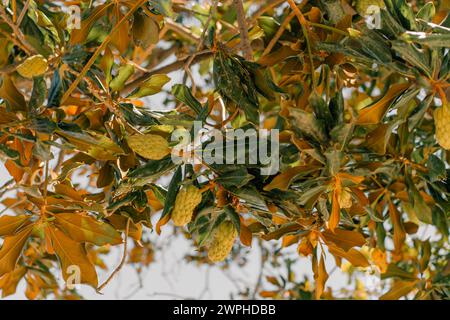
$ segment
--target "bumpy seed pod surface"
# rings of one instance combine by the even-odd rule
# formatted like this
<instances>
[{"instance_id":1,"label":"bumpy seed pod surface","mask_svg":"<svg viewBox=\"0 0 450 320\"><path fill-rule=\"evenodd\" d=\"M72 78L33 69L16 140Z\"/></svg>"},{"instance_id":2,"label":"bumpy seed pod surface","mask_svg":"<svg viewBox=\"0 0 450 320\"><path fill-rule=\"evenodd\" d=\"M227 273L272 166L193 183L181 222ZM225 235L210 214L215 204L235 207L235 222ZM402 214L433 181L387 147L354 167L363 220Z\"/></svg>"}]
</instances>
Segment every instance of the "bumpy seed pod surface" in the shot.
<instances>
[{"instance_id":1,"label":"bumpy seed pod surface","mask_svg":"<svg viewBox=\"0 0 450 320\"><path fill-rule=\"evenodd\" d=\"M159 160L161 159L170 153L170 149L167 140L162 137L158 135L148 134L142 135L136 135L130 136L127 140L129 147L135 152L141 156L147 159L154 160Z\"/></svg>"},{"instance_id":2,"label":"bumpy seed pod surface","mask_svg":"<svg viewBox=\"0 0 450 320\"><path fill-rule=\"evenodd\" d=\"M231 250L235 240L237 236L237 231L232 222L228 221L225 221L218 226L216 230L211 243L208 250L208 257L210 261L215 262L219 262L224 260L229 254Z\"/></svg>"},{"instance_id":3,"label":"bumpy seed pod surface","mask_svg":"<svg viewBox=\"0 0 450 320\"><path fill-rule=\"evenodd\" d=\"M26 59L24 62L17 67L17 72L22 76L27 78L31 78L42 75L43 74L47 71L48 67L48 63L46 59L41 55L36 55Z\"/></svg>"},{"instance_id":4,"label":"bumpy seed pod surface","mask_svg":"<svg viewBox=\"0 0 450 320\"><path fill-rule=\"evenodd\" d=\"M190 222L192 218L194 210L200 203L202 199L201 191L194 186L191 185L179 191L177 195L171 217L173 221L176 226L183 226Z\"/></svg>"},{"instance_id":5,"label":"bumpy seed pod surface","mask_svg":"<svg viewBox=\"0 0 450 320\"><path fill-rule=\"evenodd\" d=\"M447 105L442 107L435 110L434 113L435 129L435 133L436 139L440 146L445 149L450 150L450 106Z\"/></svg>"}]
</instances>

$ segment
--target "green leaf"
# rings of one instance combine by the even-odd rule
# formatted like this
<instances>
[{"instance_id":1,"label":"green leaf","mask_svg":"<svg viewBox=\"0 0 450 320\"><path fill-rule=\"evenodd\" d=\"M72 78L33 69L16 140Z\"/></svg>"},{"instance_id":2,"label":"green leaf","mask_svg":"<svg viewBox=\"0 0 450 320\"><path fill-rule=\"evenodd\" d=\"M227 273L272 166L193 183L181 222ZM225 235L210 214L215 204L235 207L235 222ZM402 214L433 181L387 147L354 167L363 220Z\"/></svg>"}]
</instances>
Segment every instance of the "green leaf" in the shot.
<instances>
[{"instance_id":1,"label":"green leaf","mask_svg":"<svg viewBox=\"0 0 450 320\"><path fill-rule=\"evenodd\" d=\"M28 105L29 112L36 113L40 107L44 104L47 94L47 88L44 77L37 77L33 78L33 87L30 99Z\"/></svg>"},{"instance_id":2,"label":"green leaf","mask_svg":"<svg viewBox=\"0 0 450 320\"><path fill-rule=\"evenodd\" d=\"M381 274L381 279L383 280L389 278L398 278L406 280L413 280L417 279L415 275L413 273L409 272L406 271L397 266L396 264L390 263L387 268L386 272Z\"/></svg>"},{"instance_id":3,"label":"green leaf","mask_svg":"<svg viewBox=\"0 0 450 320\"><path fill-rule=\"evenodd\" d=\"M407 32L402 35L404 40L414 42L423 45L427 46L430 48L450 48L450 33L436 33L414 32Z\"/></svg>"},{"instance_id":4,"label":"green leaf","mask_svg":"<svg viewBox=\"0 0 450 320\"><path fill-rule=\"evenodd\" d=\"M133 38L136 44L144 48L148 48L150 45L155 44L159 41L159 26L152 18L141 12L134 13L132 32L133 30Z\"/></svg>"},{"instance_id":5,"label":"green leaf","mask_svg":"<svg viewBox=\"0 0 450 320\"><path fill-rule=\"evenodd\" d=\"M227 205L226 207L225 205L224 211L230 219L233 224L237 230L238 234L240 233L240 220L239 215L234 209L234 208L229 205Z\"/></svg>"},{"instance_id":6,"label":"green leaf","mask_svg":"<svg viewBox=\"0 0 450 320\"><path fill-rule=\"evenodd\" d=\"M128 98L140 98L148 96L153 95L160 92L165 84L170 81L170 79L167 75L163 74L154 74L144 82L143 83L140 87L133 92Z\"/></svg>"},{"instance_id":7,"label":"green leaf","mask_svg":"<svg viewBox=\"0 0 450 320\"><path fill-rule=\"evenodd\" d=\"M222 171L220 176L216 178L216 182L220 184L225 187L241 187L249 183L254 177L253 175L249 174L247 170L242 167L238 167L240 168L230 168L226 171Z\"/></svg>"},{"instance_id":8,"label":"green leaf","mask_svg":"<svg viewBox=\"0 0 450 320\"><path fill-rule=\"evenodd\" d=\"M121 147L116 144L109 138L93 131L77 132L58 129L56 132L60 136L66 139L78 149L78 150L87 154L95 159L102 160L116 160L119 154L125 154Z\"/></svg>"},{"instance_id":9,"label":"green leaf","mask_svg":"<svg viewBox=\"0 0 450 320\"><path fill-rule=\"evenodd\" d=\"M53 77L51 83L47 100L47 106L48 108L59 107L60 105L60 101L62 97L63 93L63 90L61 78L58 69L56 69L53 74Z\"/></svg>"},{"instance_id":10,"label":"green leaf","mask_svg":"<svg viewBox=\"0 0 450 320\"><path fill-rule=\"evenodd\" d=\"M418 19L422 19L426 21L431 21L431 20L434 16L436 12L435 6L434 6L433 2L429 2L424 5L423 6L416 15L416 16Z\"/></svg>"},{"instance_id":11,"label":"green leaf","mask_svg":"<svg viewBox=\"0 0 450 320\"><path fill-rule=\"evenodd\" d=\"M120 67L116 75L109 84L110 89L112 92L119 91L124 87L126 81L134 74L135 70L135 68L133 64L125 64Z\"/></svg>"},{"instance_id":12,"label":"green leaf","mask_svg":"<svg viewBox=\"0 0 450 320\"><path fill-rule=\"evenodd\" d=\"M432 154L432 155L429 156L427 163L427 167L429 171L428 173L431 182L436 182L434 181L442 180L446 178L446 172L445 163L440 159L436 156Z\"/></svg>"},{"instance_id":13,"label":"green leaf","mask_svg":"<svg viewBox=\"0 0 450 320\"><path fill-rule=\"evenodd\" d=\"M178 100L185 104L198 114L200 114L201 110L202 110L202 106L198 100L192 95L191 90L185 85L181 84L177 84L172 87L172 93L177 99Z\"/></svg>"},{"instance_id":14,"label":"green leaf","mask_svg":"<svg viewBox=\"0 0 450 320\"><path fill-rule=\"evenodd\" d=\"M174 206L176 197L182 180L182 166L180 165L175 172L170 182L166 196L166 200L165 202L163 211L161 215L160 221L167 215L171 212Z\"/></svg>"},{"instance_id":15,"label":"green leaf","mask_svg":"<svg viewBox=\"0 0 450 320\"><path fill-rule=\"evenodd\" d=\"M409 196L411 204L413 207L414 212L418 219L423 222L428 224L432 224L432 209L428 206L418 190L417 189L414 183L409 175L406 175L406 181L408 186L409 192Z\"/></svg>"}]
</instances>

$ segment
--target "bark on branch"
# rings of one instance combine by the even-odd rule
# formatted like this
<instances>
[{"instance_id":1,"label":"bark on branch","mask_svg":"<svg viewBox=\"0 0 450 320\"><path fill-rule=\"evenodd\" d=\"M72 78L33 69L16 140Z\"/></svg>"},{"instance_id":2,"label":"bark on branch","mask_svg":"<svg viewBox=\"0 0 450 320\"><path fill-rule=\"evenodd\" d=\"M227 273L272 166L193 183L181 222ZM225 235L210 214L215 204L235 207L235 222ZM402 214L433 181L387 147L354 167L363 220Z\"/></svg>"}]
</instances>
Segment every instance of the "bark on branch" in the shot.
<instances>
[{"instance_id":1,"label":"bark on branch","mask_svg":"<svg viewBox=\"0 0 450 320\"><path fill-rule=\"evenodd\" d=\"M251 47L248 32L247 24L243 5L242 0L233 0L233 3L236 9L237 13L237 20L238 22L241 39L241 48L244 55L245 59L249 60L253 60L252 48Z\"/></svg>"}]
</instances>

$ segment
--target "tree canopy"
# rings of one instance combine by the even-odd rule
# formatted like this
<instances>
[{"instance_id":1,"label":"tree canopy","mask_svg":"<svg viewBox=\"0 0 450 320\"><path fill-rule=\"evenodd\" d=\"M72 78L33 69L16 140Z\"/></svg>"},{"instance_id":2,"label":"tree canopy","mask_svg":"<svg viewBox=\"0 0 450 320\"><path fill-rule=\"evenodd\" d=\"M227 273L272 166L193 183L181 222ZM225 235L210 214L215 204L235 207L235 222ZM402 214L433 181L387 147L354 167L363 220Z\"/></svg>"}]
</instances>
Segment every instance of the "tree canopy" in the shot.
<instances>
[{"instance_id":1,"label":"tree canopy","mask_svg":"<svg viewBox=\"0 0 450 320\"><path fill-rule=\"evenodd\" d=\"M65 299L82 298L71 284L80 282L101 291L127 262L140 270L154 261L155 251L148 236L174 229L174 235L183 234L196 248L185 257L193 263L226 265L238 263L239 251L265 248L263 258L279 272L275 275L263 274L256 292L242 297L294 299L368 298L359 276L370 271L379 277L386 288L369 294L379 299L449 299L449 289L450 136L449 75L450 21L448 1L362 0L254 0L250 1L122 0L88 1L4 0L0 7L0 156L10 179L0 187L1 202L5 208L0 212L0 288L4 297L15 293L18 283L25 280L28 299L56 298ZM197 124L224 137L232 129L252 130L260 139L260 129L278 130L279 171L264 175L265 161L248 162L263 146L234 140L245 151L243 162L234 155L230 162L186 161L193 149L179 149L183 139L173 139L176 132L193 139L200 133ZM324 259L334 259L336 266L348 273L354 290L337 296L326 286L329 275ZM311 262L312 277L299 280L284 253L292 246ZM103 259L114 246L122 246L123 259L106 280L99 282L97 270L106 267ZM191 142L191 146L205 152L214 138L206 135L209 140ZM56 281L61 275L67 284Z\"/></svg>"}]
</instances>

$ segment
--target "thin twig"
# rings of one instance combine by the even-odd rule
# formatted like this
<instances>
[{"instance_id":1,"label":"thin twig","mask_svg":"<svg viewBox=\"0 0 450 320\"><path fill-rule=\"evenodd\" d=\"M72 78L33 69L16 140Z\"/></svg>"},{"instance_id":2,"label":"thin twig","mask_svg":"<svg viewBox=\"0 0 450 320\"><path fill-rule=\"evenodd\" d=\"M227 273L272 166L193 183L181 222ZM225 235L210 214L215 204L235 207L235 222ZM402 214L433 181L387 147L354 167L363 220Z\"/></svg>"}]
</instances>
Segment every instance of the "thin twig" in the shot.
<instances>
[{"instance_id":1,"label":"thin twig","mask_svg":"<svg viewBox=\"0 0 450 320\"><path fill-rule=\"evenodd\" d=\"M214 0L211 8L210 9L208 17L206 21L201 35L198 41L196 49L193 55L191 55L184 65L184 69L186 73L190 77L192 85L192 91L195 96L196 91L196 87L194 79L190 70L190 66L194 59L200 52L203 47L203 43L206 35L206 31L208 30L208 27L213 15L215 14L217 8L218 0Z\"/></svg>"},{"instance_id":2,"label":"thin twig","mask_svg":"<svg viewBox=\"0 0 450 320\"><path fill-rule=\"evenodd\" d=\"M295 3L294 0L287 0L291 8L295 13L300 23L304 37L305 37L308 53L310 62L311 72L311 78L312 86L314 89L316 85L315 80L315 71L312 53L311 48L310 41L307 30L308 22L305 18L300 10Z\"/></svg>"},{"instance_id":3,"label":"thin twig","mask_svg":"<svg viewBox=\"0 0 450 320\"><path fill-rule=\"evenodd\" d=\"M14 22L10 20L3 6L0 6L0 15L12 30L14 35L21 43L21 47L26 49L27 54L35 53L36 52L34 48L30 45L28 43L24 35L21 30Z\"/></svg>"},{"instance_id":4,"label":"thin twig","mask_svg":"<svg viewBox=\"0 0 450 320\"><path fill-rule=\"evenodd\" d=\"M314 27L321 28L330 31L335 32L339 34L344 36L348 36L349 34L347 32L333 27L318 23L309 22L309 26L310 25Z\"/></svg>"},{"instance_id":5,"label":"thin twig","mask_svg":"<svg viewBox=\"0 0 450 320\"><path fill-rule=\"evenodd\" d=\"M29 6L29 5L31 1L32 0L27 0L20 14L18 20L17 18L16 24L18 27L20 26L23 19L24 18Z\"/></svg>"},{"instance_id":6,"label":"thin twig","mask_svg":"<svg viewBox=\"0 0 450 320\"><path fill-rule=\"evenodd\" d=\"M119 264L116 268L107 279L106 281L97 288L97 292L101 293L101 291L113 278L121 269L125 263L126 262L127 252L127 247L129 231L130 226L131 218L128 218L126 226L124 244L124 248L122 258Z\"/></svg>"},{"instance_id":7,"label":"thin twig","mask_svg":"<svg viewBox=\"0 0 450 320\"><path fill-rule=\"evenodd\" d=\"M85 76L88 71L94 63L97 58L101 52L105 49L108 44L112 39L116 32L121 26L124 22L128 20L132 14L144 4L148 0L138 0L136 4L130 9L114 27L111 31L109 35L105 38L101 45L99 46L85 66L80 73L80 74L70 86L63 96L60 102L64 103L71 94L77 87L78 85Z\"/></svg>"},{"instance_id":8,"label":"thin twig","mask_svg":"<svg viewBox=\"0 0 450 320\"><path fill-rule=\"evenodd\" d=\"M28 200L24 198L25 199L22 199L7 207L6 207L0 211L0 215L1 215L5 212L18 206L26 202Z\"/></svg>"},{"instance_id":9,"label":"thin twig","mask_svg":"<svg viewBox=\"0 0 450 320\"><path fill-rule=\"evenodd\" d=\"M261 239L259 239L259 244L261 252L260 261L260 272L259 272L256 284L252 294L252 299L255 299L256 296L262 283L262 281L266 259L264 251L264 247L262 243Z\"/></svg>"},{"instance_id":10,"label":"thin twig","mask_svg":"<svg viewBox=\"0 0 450 320\"><path fill-rule=\"evenodd\" d=\"M265 3L254 13L252 15L250 19L250 21L252 24L256 22L257 19L267 11L285 2L285 0L273 0L266 3Z\"/></svg>"},{"instance_id":11,"label":"thin twig","mask_svg":"<svg viewBox=\"0 0 450 320\"><path fill-rule=\"evenodd\" d=\"M183 36L184 37L196 42L200 40L201 39L194 34L193 35L192 31L185 27L169 19L166 19L165 22L164 22L168 29L173 31Z\"/></svg>"},{"instance_id":12,"label":"thin twig","mask_svg":"<svg viewBox=\"0 0 450 320\"><path fill-rule=\"evenodd\" d=\"M244 9L243 5L242 0L233 0L233 3L236 9L237 13L237 19L239 27L241 40L241 48L244 55L245 59L250 61L253 60L252 48L251 47L248 33L248 29L246 21Z\"/></svg>"},{"instance_id":13,"label":"thin twig","mask_svg":"<svg viewBox=\"0 0 450 320\"><path fill-rule=\"evenodd\" d=\"M294 16L295 16L295 12L293 10L285 19L276 33L267 46L261 56L262 57L266 55L270 52L277 42Z\"/></svg>"},{"instance_id":14,"label":"thin twig","mask_svg":"<svg viewBox=\"0 0 450 320\"><path fill-rule=\"evenodd\" d=\"M31 51L16 38L14 37L10 34L5 31L0 29L0 34L4 35L4 36L10 40L17 46L23 50L27 55L31 55Z\"/></svg>"}]
</instances>

